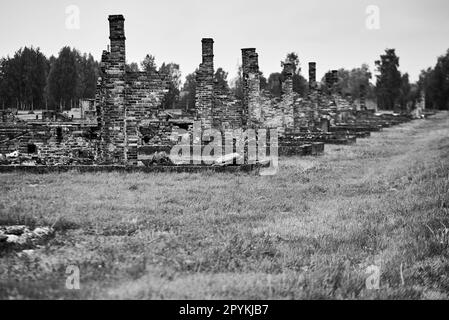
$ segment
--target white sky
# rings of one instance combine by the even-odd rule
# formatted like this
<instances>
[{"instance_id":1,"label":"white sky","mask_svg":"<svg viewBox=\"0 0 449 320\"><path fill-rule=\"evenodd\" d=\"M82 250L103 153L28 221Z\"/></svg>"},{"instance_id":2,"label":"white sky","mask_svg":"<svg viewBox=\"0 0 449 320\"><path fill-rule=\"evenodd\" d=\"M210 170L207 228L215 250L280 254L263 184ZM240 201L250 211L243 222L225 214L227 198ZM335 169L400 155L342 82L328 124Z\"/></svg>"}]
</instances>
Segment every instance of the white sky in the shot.
<instances>
[{"instance_id":1,"label":"white sky","mask_svg":"<svg viewBox=\"0 0 449 320\"><path fill-rule=\"evenodd\" d=\"M449 46L449 0L312 0L305 1L291 0L166 0L48 0L0 0L0 56L11 55L18 49L26 45L38 47L47 55L57 55L59 49L66 45L74 46L82 52L91 52L99 61L102 51L108 45L108 14L122 14L126 17L125 30L127 38L127 62L140 62L148 52L154 55L159 66L162 62L175 62L180 64L183 76L194 71L201 61L201 37L212 37L215 41L215 68L222 67L230 73L230 79L236 74L237 65L241 59L241 48L256 47L259 54L260 67L266 76L273 72L280 71L280 62L288 52L295 51L299 53L304 75L308 73L308 61L316 61L320 79L327 70L356 67L367 62L374 72L374 62L386 48L395 48L400 58L400 69L410 74L412 81L417 81L420 70L435 65L437 57L445 53ZM366 26L366 7L374 4L380 8L380 30L369 30ZM66 28L66 8L70 5L77 5L80 10L80 30L70 30Z\"/></svg>"}]
</instances>

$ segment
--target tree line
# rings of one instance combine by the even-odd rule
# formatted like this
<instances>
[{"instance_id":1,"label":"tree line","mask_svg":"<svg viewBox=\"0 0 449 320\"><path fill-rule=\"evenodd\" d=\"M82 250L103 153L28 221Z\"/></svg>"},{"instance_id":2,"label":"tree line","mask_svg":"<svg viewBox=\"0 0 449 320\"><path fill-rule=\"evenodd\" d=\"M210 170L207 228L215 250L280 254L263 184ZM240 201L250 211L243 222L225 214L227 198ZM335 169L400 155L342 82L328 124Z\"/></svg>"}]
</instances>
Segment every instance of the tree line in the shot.
<instances>
[{"instance_id":1,"label":"tree line","mask_svg":"<svg viewBox=\"0 0 449 320\"><path fill-rule=\"evenodd\" d=\"M52 56L48 58L38 48L26 47L19 50L11 57L1 58L0 63L0 102L3 107L16 108L21 110L48 109L66 110L78 104L78 100L82 98L94 98L97 79L99 75L99 64L91 54L81 54L78 50L67 47L62 48L57 57Z\"/></svg>"},{"instance_id":2,"label":"tree line","mask_svg":"<svg viewBox=\"0 0 449 320\"><path fill-rule=\"evenodd\" d=\"M375 92L379 108L390 110L399 109L403 110L413 108L418 102L425 102L426 108L430 109L449 110L449 49L445 55L439 57L435 66L421 72L419 79L416 83L410 83L408 72L403 74L398 70L399 64L399 58L396 54L394 49L386 49L384 54L380 56L380 60L376 61L377 77ZM424 101L422 101L422 96L424 96Z\"/></svg>"},{"instance_id":3,"label":"tree line","mask_svg":"<svg viewBox=\"0 0 449 320\"><path fill-rule=\"evenodd\" d=\"M422 71L418 83L419 88L425 91L426 107L434 109L449 110L449 50L447 50L446 54L439 57L435 66Z\"/></svg>"},{"instance_id":4,"label":"tree line","mask_svg":"<svg viewBox=\"0 0 449 320\"><path fill-rule=\"evenodd\" d=\"M408 110L413 109L420 100L420 90L417 83L410 84L408 72L403 74L398 70L399 64L399 58L396 54L395 49L386 49L384 54L380 56L380 59L375 62L378 75L375 77L377 78L375 90L378 107L384 110Z\"/></svg>"},{"instance_id":5,"label":"tree line","mask_svg":"<svg viewBox=\"0 0 449 320\"><path fill-rule=\"evenodd\" d=\"M0 104L4 107L15 108L23 110L44 109L66 110L78 105L79 99L91 99L95 97L96 85L100 72L99 64L91 54L81 54L78 50L68 47L62 48L57 57L52 56L48 58L38 48L26 47L17 51L13 56L0 59ZM337 90L344 95L355 99L359 98L361 84L367 89L367 99L376 101L380 109L393 110L404 110L413 108L420 101L421 93L425 92L427 108L449 109L449 49L445 56L439 57L436 66L422 71L418 82L411 84L407 73L402 74L399 70L399 59L394 49L387 49L376 63L376 83L372 83L373 76L367 64L348 70L343 68L338 70ZM191 112L195 109L196 79L196 71L187 75L183 83L179 64L165 62L158 66L155 57L149 53L140 64L134 62L126 65L127 71L134 72L141 71L149 73L158 72L167 76L169 85L169 91L164 98L162 104L163 109L183 109ZM302 74L301 64L298 53L290 52L281 62L279 72L275 72L266 77L260 71L260 88L275 96L281 96L285 76L282 66L287 62L293 65L293 91L305 97L309 89L308 82ZM216 81L221 87L231 90L237 98L243 99L243 82L242 67L239 65L236 78L228 79L229 73L222 68L217 69L214 76ZM325 87L325 77L320 81Z\"/></svg>"},{"instance_id":6,"label":"tree line","mask_svg":"<svg viewBox=\"0 0 449 320\"><path fill-rule=\"evenodd\" d=\"M408 73L399 72L399 58L396 54L395 49L387 49L375 63L376 68L375 83L373 84L373 74L366 63L359 67L349 70L342 68L337 71L338 80L335 87L342 95L351 97L359 100L361 93L361 87L366 88L366 99L377 102L379 109L386 110L406 111L415 108L417 104L421 102L421 95L424 91L427 108L438 109L449 109L449 49L446 55L439 58L435 67L422 72L419 81L411 84ZM287 61L293 65L293 91L304 97L308 94L309 87L308 82L303 76L298 53L292 52L286 55L285 59L281 61L281 68ZM174 100L178 101L177 107L184 107L189 110L194 110L196 82L195 72L187 76L179 96L175 96ZM217 82L231 89L237 98L243 99L243 82L242 67L238 66L237 76L228 82L228 73L221 68L217 69L214 77ZM279 72L272 73L267 78L260 71L260 90L265 90L274 96L282 96L282 84L285 79L284 71L280 68ZM321 87L326 88L325 76L321 80Z\"/></svg>"}]
</instances>

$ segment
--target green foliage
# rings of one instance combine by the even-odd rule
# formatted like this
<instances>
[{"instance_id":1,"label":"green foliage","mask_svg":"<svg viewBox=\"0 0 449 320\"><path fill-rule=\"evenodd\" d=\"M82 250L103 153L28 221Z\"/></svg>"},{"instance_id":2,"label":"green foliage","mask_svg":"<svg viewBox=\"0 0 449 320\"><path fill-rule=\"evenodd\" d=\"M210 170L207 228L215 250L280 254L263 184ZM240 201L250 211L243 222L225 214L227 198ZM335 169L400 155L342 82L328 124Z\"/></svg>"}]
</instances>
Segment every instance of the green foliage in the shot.
<instances>
[{"instance_id":1,"label":"green foliage","mask_svg":"<svg viewBox=\"0 0 449 320\"><path fill-rule=\"evenodd\" d=\"M35 49L26 47L17 51L12 58L8 57L0 60L0 95L3 103L10 107L25 108L31 109L33 108L39 108L45 105L45 94L46 80L49 68L49 64L46 57L41 53L39 48Z\"/></svg>"},{"instance_id":2,"label":"green foliage","mask_svg":"<svg viewBox=\"0 0 449 320\"><path fill-rule=\"evenodd\" d=\"M218 86L222 88L229 89L228 80L227 82L228 73L223 70L222 68L218 68L215 73L214 75L214 79Z\"/></svg>"},{"instance_id":3,"label":"green foliage","mask_svg":"<svg viewBox=\"0 0 449 320\"><path fill-rule=\"evenodd\" d=\"M291 63L293 66L294 72L295 74L299 74L301 72L299 56L297 53L293 52L289 53L288 53L284 61L281 61L281 66L284 67L285 63Z\"/></svg>"},{"instance_id":4,"label":"green foliage","mask_svg":"<svg viewBox=\"0 0 449 320\"><path fill-rule=\"evenodd\" d=\"M301 95L301 96L305 96L307 93L308 87L308 83L307 81L302 75L298 74L294 74L293 79L293 91Z\"/></svg>"},{"instance_id":5,"label":"green foliage","mask_svg":"<svg viewBox=\"0 0 449 320\"><path fill-rule=\"evenodd\" d=\"M167 76L169 84L169 92L166 94L162 103L162 109L171 109L176 108L177 104L179 100L181 83L181 74L179 65L174 63L170 63L166 64L164 62L159 69L159 73Z\"/></svg>"},{"instance_id":6,"label":"green foliage","mask_svg":"<svg viewBox=\"0 0 449 320\"><path fill-rule=\"evenodd\" d=\"M420 90L424 90L426 94L426 107L431 108L443 110L449 110L449 49L444 56L439 57L437 62L434 68L430 68L421 72L420 79L418 84Z\"/></svg>"},{"instance_id":7,"label":"green foliage","mask_svg":"<svg viewBox=\"0 0 449 320\"><path fill-rule=\"evenodd\" d=\"M52 61L50 71L48 77L48 82L49 104L55 108L67 109L76 105L79 99L84 98L94 98L95 94L97 81L99 74L99 65L90 54L81 55L80 52L69 47L64 47L59 53L58 57Z\"/></svg>"},{"instance_id":8,"label":"green foliage","mask_svg":"<svg viewBox=\"0 0 449 320\"><path fill-rule=\"evenodd\" d=\"M273 95L278 97L282 95L282 84L284 81L285 77L283 73L271 73L267 81L266 87L269 92ZM304 77L300 75L295 73L293 76L293 91L299 94L304 96L307 92L307 81Z\"/></svg>"},{"instance_id":9,"label":"green foliage","mask_svg":"<svg viewBox=\"0 0 449 320\"><path fill-rule=\"evenodd\" d=\"M267 88L269 92L273 95L278 97L281 96L282 92L282 83L283 77L281 73L271 73L268 79Z\"/></svg>"},{"instance_id":10,"label":"green foliage","mask_svg":"<svg viewBox=\"0 0 449 320\"><path fill-rule=\"evenodd\" d=\"M231 90L237 99L243 100L243 73L242 66L238 65L237 73L237 77L236 77L231 81L232 85L231 86ZM266 78L264 77L263 72L260 71L260 90L264 90L268 89L268 83Z\"/></svg>"},{"instance_id":11,"label":"green foliage","mask_svg":"<svg viewBox=\"0 0 449 320\"><path fill-rule=\"evenodd\" d=\"M137 63L133 62L129 64L126 64L126 72L138 72L140 71L139 66Z\"/></svg>"},{"instance_id":12,"label":"green foliage","mask_svg":"<svg viewBox=\"0 0 449 320\"><path fill-rule=\"evenodd\" d=\"M287 54L286 58L284 62L280 62L282 67L286 62L293 64L294 71L293 78L293 91L303 96L305 96L307 92L308 88L308 84L306 79L301 75L301 69L299 57L298 53L292 52L288 54ZM285 77L284 72L282 72L282 76Z\"/></svg>"},{"instance_id":13,"label":"green foliage","mask_svg":"<svg viewBox=\"0 0 449 320\"><path fill-rule=\"evenodd\" d=\"M416 84L411 84L409 80L409 76L407 72L401 76L401 81L400 94L398 99L398 103L402 111L403 110L410 110L415 106L419 99L419 91Z\"/></svg>"},{"instance_id":14,"label":"green foliage","mask_svg":"<svg viewBox=\"0 0 449 320\"><path fill-rule=\"evenodd\" d=\"M378 105L380 109L393 110L396 108L401 92L401 74L398 69L399 65L399 57L396 56L395 49L386 49L384 55L381 55L381 59L375 62L379 75L377 75L376 92Z\"/></svg>"},{"instance_id":15,"label":"green foliage","mask_svg":"<svg viewBox=\"0 0 449 320\"><path fill-rule=\"evenodd\" d=\"M243 72L242 65L238 65L237 72L237 77L233 80L232 91L236 98L242 100L243 100Z\"/></svg>"},{"instance_id":16,"label":"green foliage","mask_svg":"<svg viewBox=\"0 0 449 320\"><path fill-rule=\"evenodd\" d=\"M95 98L96 88L97 82L99 75L99 64L95 60L91 54L85 54L81 56L77 51L77 68L78 78L77 97L91 99Z\"/></svg>"},{"instance_id":17,"label":"green foliage","mask_svg":"<svg viewBox=\"0 0 449 320\"><path fill-rule=\"evenodd\" d=\"M375 99L374 89L370 82L372 75L367 64L362 64L361 67L350 70L344 69L342 68L338 70L338 75L337 90L344 96L349 95L353 98L356 99L360 98L360 88L363 84L367 90L366 99ZM321 81L323 87L325 84L325 77L323 77Z\"/></svg>"},{"instance_id":18,"label":"green foliage","mask_svg":"<svg viewBox=\"0 0 449 320\"><path fill-rule=\"evenodd\" d=\"M181 87L181 73L179 64L173 63L162 63L159 69L155 61L156 57L148 53L145 58L141 63L141 67L143 71L147 73L150 77L155 74L159 74L165 77L168 83L168 93L164 97L161 108L164 109L173 109L178 107L183 108L185 107L180 99ZM130 65L128 68L135 67Z\"/></svg>"},{"instance_id":19,"label":"green foliage","mask_svg":"<svg viewBox=\"0 0 449 320\"><path fill-rule=\"evenodd\" d=\"M1 103L7 107L15 107L19 109L33 109L56 108L60 106L69 106L77 103L79 98L94 98L99 70L99 66L91 54L81 55L77 50L66 47L61 50L57 58L51 56L48 60L39 48L35 49L26 47L16 52L12 58L8 57L0 60L0 91Z\"/></svg>"},{"instance_id":20,"label":"green foliage","mask_svg":"<svg viewBox=\"0 0 449 320\"><path fill-rule=\"evenodd\" d=\"M186 108L189 112L194 112L195 108L195 100L197 83L196 80L196 73L198 72L198 68L194 73L189 74L186 76L186 80L183 87L183 94L180 98L180 105L182 108Z\"/></svg>"},{"instance_id":21,"label":"green foliage","mask_svg":"<svg viewBox=\"0 0 449 320\"><path fill-rule=\"evenodd\" d=\"M194 72L186 76L186 81L185 81L179 103L180 107L186 109L191 112L194 112L195 108L195 99L197 83L196 80L196 76L198 69ZM223 68L218 68L214 75L214 80L216 81L217 85L225 89L230 89L227 78L229 74L222 69Z\"/></svg>"},{"instance_id":22,"label":"green foliage","mask_svg":"<svg viewBox=\"0 0 449 320\"><path fill-rule=\"evenodd\" d=\"M142 70L148 73L153 73L157 71L157 66L155 62L155 57L151 55L148 54L145 58L141 63Z\"/></svg>"},{"instance_id":23,"label":"green foliage","mask_svg":"<svg viewBox=\"0 0 449 320\"><path fill-rule=\"evenodd\" d=\"M303 96L306 95L308 88L307 80L301 75L301 69L300 64L299 57L297 53L292 52L287 55L284 61L281 61L282 68L286 63L291 63L293 66L294 75L293 73L293 91ZM278 97L282 95L282 84L285 78L284 69L279 73L273 73L269 76L267 81L263 83L263 86L273 95ZM261 86L262 88L262 81Z\"/></svg>"},{"instance_id":24,"label":"green foliage","mask_svg":"<svg viewBox=\"0 0 449 320\"><path fill-rule=\"evenodd\" d=\"M69 47L64 47L60 52L58 57L52 65L50 70L48 82L50 96L53 103L62 107L70 106L72 99L76 96L79 78L77 72L77 57L76 52Z\"/></svg>"}]
</instances>

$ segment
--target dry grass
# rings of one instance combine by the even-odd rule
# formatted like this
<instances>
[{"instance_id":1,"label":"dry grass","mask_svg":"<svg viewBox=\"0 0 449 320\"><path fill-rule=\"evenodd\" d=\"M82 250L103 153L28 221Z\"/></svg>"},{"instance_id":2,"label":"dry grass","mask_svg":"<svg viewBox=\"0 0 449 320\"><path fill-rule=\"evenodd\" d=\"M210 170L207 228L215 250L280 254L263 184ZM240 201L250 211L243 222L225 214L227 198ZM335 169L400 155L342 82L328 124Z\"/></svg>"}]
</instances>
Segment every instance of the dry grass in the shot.
<instances>
[{"instance_id":1,"label":"dry grass","mask_svg":"<svg viewBox=\"0 0 449 320\"><path fill-rule=\"evenodd\" d=\"M290 158L281 159L281 172L271 177L225 174L81 174L76 173L40 175L0 174L0 224L55 225L58 231L56 237L32 255L18 255L14 252L0 251L0 299L34 298L80 298L223 299L384 298L449 298L449 259L447 225L449 228L449 116L442 112L430 120L412 122L374 134L371 138L360 140L353 146L328 146L324 157ZM373 264L381 266L381 290L369 290L365 288L366 268ZM81 273L81 291L72 291L65 288L67 265L78 265Z\"/></svg>"}]
</instances>

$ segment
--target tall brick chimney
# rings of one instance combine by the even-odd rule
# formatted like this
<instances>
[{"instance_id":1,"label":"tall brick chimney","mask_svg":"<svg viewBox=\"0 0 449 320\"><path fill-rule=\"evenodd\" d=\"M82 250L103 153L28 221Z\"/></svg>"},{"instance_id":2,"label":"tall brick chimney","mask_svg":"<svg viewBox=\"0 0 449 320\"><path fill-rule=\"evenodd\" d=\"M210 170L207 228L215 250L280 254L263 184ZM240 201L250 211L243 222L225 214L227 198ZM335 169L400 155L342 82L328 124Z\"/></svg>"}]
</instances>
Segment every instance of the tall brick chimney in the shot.
<instances>
[{"instance_id":1,"label":"tall brick chimney","mask_svg":"<svg viewBox=\"0 0 449 320\"><path fill-rule=\"evenodd\" d=\"M289 94L293 92L293 76L294 72L293 68L293 64L289 62L285 62L283 68L284 80L282 86L282 90L284 94Z\"/></svg>"},{"instance_id":2,"label":"tall brick chimney","mask_svg":"<svg viewBox=\"0 0 449 320\"><path fill-rule=\"evenodd\" d=\"M255 48L246 48L242 50L242 60L243 82L243 106L244 124L249 126L258 123L261 119L260 90L260 76L258 59L258 55Z\"/></svg>"},{"instance_id":3,"label":"tall brick chimney","mask_svg":"<svg viewBox=\"0 0 449 320\"><path fill-rule=\"evenodd\" d=\"M316 62L309 62L309 86L310 90L315 90L316 88Z\"/></svg>"},{"instance_id":4,"label":"tall brick chimney","mask_svg":"<svg viewBox=\"0 0 449 320\"><path fill-rule=\"evenodd\" d=\"M360 110L367 110L366 105L366 88L365 84L360 84Z\"/></svg>"},{"instance_id":5,"label":"tall brick chimney","mask_svg":"<svg viewBox=\"0 0 449 320\"><path fill-rule=\"evenodd\" d=\"M295 109L294 105L293 84L294 67L293 63L287 62L283 64L283 72L284 80L282 83L282 94L283 116L284 114L283 121L283 126L286 128L290 128L294 126Z\"/></svg>"},{"instance_id":6,"label":"tall brick chimney","mask_svg":"<svg viewBox=\"0 0 449 320\"><path fill-rule=\"evenodd\" d=\"M104 73L103 85L104 102L101 108L101 145L100 149L102 156L107 162L116 163L122 163L127 162L127 153L128 143L126 137L126 119L125 96L125 71L126 61L124 23L125 19L122 15L109 15L110 37L110 52L104 51L102 57L101 68Z\"/></svg>"},{"instance_id":7,"label":"tall brick chimney","mask_svg":"<svg viewBox=\"0 0 449 320\"><path fill-rule=\"evenodd\" d=\"M332 74L331 71L328 71L325 75L325 79L326 87L329 87L331 85L332 81L331 76L332 78Z\"/></svg>"},{"instance_id":8,"label":"tall brick chimney","mask_svg":"<svg viewBox=\"0 0 449 320\"><path fill-rule=\"evenodd\" d=\"M214 39L206 38L202 40L202 63L200 64L196 79L197 79L196 100L196 108L198 120L200 120L204 129L208 129L212 128L213 122L214 77L214 54L213 49Z\"/></svg>"},{"instance_id":9,"label":"tall brick chimney","mask_svg":"<svg viewBox=\"0 0 449 320\"><path fill-rule=\"evenodd\" d=\"M125 43L126 39L125 35L124 26L125 19L124 19L123 15L110 15L108 21L109 19L110 33L110 40L111 44L110 46L111 54L111 58L113 63L117 63L119 68L124 72L125 68L126 60L126 48Z\"/></svg>"},{"instance_id":10,"label":"tall brick chimney","mask_svg":"<svg viewBox=\"0 0 449 320\"><path fill-rule=\"evenodd\" d=\"M213 75L214 71L214 40L210 38L206 38L202 39L202 64L204 67L205 71L207 71Z\"/></svg>"},{"instance_id":11,"label":"tall brick chimney","mask_svg":"<svg viewBox=\"0 0 449 320\"><path fill-rule=\"evenodd\" d=\"M332 70L332 87L333 93L336 93L337 91L337 85L339 80L338 75L338 70Z\"/></svg>"}]
</instances>

